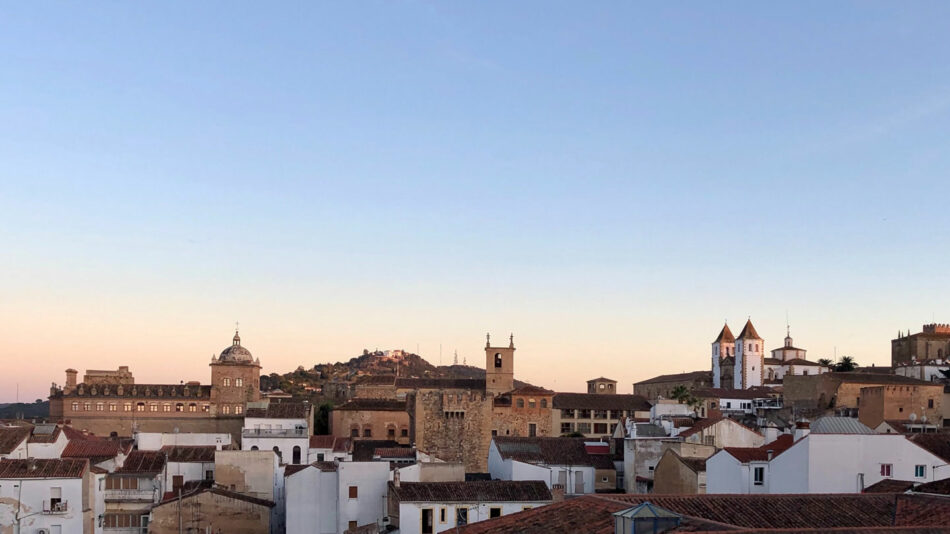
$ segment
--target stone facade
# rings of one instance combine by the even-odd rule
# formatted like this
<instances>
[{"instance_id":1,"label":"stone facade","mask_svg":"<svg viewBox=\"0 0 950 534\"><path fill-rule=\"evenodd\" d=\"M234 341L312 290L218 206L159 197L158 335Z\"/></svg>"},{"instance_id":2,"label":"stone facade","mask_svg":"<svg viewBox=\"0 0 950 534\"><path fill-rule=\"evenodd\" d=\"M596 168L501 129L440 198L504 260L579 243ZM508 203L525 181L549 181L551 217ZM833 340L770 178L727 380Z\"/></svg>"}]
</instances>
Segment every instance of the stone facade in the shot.
<instances>
[{"instance_id":1,"label":"stone facade","mask_svg":"<svg viewBox=\"0 0 950 534\"><path fill-rule=\"evenodd\" d=\"M146 432L199 432L212 433L227 432L239 438L247 403L260 401L259 381L260 369L259 360L253 360L248 350L240 345L240 339L236 332L231 346L222 351L220 358L213 358L211 364L211 385L201 385L198 381L172 385L164 384L136 384L128 367L120 367L118 371L87 371L82 383L76 383L77 372L71 368L66 371L66 385L62 388L52 386L50 398L50 415L53 420L68 421L76 428L87 430L96 434L130 437L136 430Z\"/></svg>"},{"instance_id":2,"label":"stone facade","mask_svg":"<svg viewBox=\"0 0 950 534\"><path fill-rule=\"evenodd\" d=\"M445 461L463 463L467 472L486 472L489 446L491 440L493 397L484 392L468 390L446 390L415 391L408 396L410 423L410 438L419 450Z\"/></svg>"},{"instance_id":3,"label":"stone facade","mask_svg":"<svg viewBox=\"0 0 950 534\"><path fill-rule=\"evenodd\" d=\"M410 445L410 419L405 400L366 398L356 398L333 409L330 422L330 433L339 438L386 440L392 440L404 445Z\"/></svg>"},{"instance_id":4,"label":"stone facade","mask_svg":"<svg viewBox=\"0 0 950 534\"><path fill-rule=\"evenodd\" d=\"M695 371L686 373L659 376L650 379L635 383L633 386L634 394L643 396L651 402L659 398L671 399L672 391L679 386L683 386L690 390L697 388L705 388L712 387L712 373L709 371Z\"/></svg>"},{"instance_id":5,"label":"stone facade","mask_svg":"<svg viewBox=\"0 0 950 534\"><path fill-rule=\"evenodd\" d=\"M834 372L815 375L805 375L785 376L783 383L783 393L785 406L798 411L840 409L858 409L862 389L875 386L897 385L908 386L933 386L935 384L901 376L885 374L850 372Z\"/></svg>"},{"instance_id":6,"label":"stone facade","mask_svg":"<svg viewBox=\"0 0 950 534\"><path fill-rule=\"evenodd\" d=\"M910 421L931 424L939 427L943 426L942 404L944 393L944 384L920 385L896 385L862 387L858 401L859 413L859 420L868 427L875 428L885 421Z\"/></svg>"},{"instance_id":7,"label":"stone facade","mask_svg":"<svg viewBox=\"0 0 950 534\"><path fill-rule=\"evenodd\" d=\"M922 325L922 331L916 334L903 334L899 332L897 337L891 341L892 357L892 366L906 365L915 361L920 362L938 359L945 359L950 357L950 324L933 324Z\"/></svg>"},{"instance_id":8,"label":"stone facade","mask_svg":"<svg viewBox=\"0 0 950 534\"><path fill-rule=\"evenodd\" d=\"M151 521L148 528L149 534L176 534L180 532L219 532L231 534L271 534L271 511L273 503L265 500L248 497L237 493L215 488L201 491L182 497L179 511L179 500L172 499L153 508Z\"/></svg>"}]
</instances>

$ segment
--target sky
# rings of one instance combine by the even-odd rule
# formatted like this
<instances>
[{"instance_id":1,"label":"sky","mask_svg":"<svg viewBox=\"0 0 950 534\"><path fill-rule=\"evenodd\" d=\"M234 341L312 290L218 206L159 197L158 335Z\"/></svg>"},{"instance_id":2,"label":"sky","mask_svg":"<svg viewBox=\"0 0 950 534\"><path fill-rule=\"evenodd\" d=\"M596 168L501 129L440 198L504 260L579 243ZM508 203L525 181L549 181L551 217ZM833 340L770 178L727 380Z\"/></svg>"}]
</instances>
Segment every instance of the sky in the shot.
<instances>
[{"instance_id":1,"label":"sky","mask_svg":"<svg viewBox=\"0 0 950 534\"><path fill-rule=\"evenodd\" d=\"M586 380L603 375L618 380L621 393L650 376L710 368L710 345L726 319L736 333L750 316L768 348L781 346L787 325L810 359L851 355L861 364L889 365L890 338L933 321L950 323L948 175L950 168L950 5L945 2L681 2L280 2L4 3L0 11L0 402L46 397L51 382L64 383L64 370L131 368L138 383L208 382L210 357L229 345L238 320L242 338L268 374L352 358L366 348L418 350L429 362L483 364L486 331L500 341L515 333L517 378L560 391L582 391Z\"/></svg>"}]
</instances>

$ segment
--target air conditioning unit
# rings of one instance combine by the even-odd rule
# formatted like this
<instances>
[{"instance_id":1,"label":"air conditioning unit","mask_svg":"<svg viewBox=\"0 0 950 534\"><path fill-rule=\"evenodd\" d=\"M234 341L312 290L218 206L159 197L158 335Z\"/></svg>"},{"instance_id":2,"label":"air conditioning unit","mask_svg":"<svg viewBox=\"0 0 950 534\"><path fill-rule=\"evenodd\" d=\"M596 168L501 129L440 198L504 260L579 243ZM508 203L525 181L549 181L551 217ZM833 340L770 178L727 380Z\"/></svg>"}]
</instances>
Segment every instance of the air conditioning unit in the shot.
<instances>
[{"instance_id":1,"label":"air conditioning unit","mask_svg":"<svg viewBox=\"0 0 950 534\"><path fill-rule=\"evenodd\" d=\"M50 530L47 528L38 528L40 529L36 529L35 533L38 534L50 534Z\"/></svg>"},{"instance_id":2,"label":"air conditioning unit","mask_svg":"<svg viewBox=\"0 0 950 534\"><path fill-rule=\"evenodd\" d=\"M384 516L381 521L382 525L383 526L387 526L389 525L391 521L389 516Z\"/></svg>"}]
</instances>

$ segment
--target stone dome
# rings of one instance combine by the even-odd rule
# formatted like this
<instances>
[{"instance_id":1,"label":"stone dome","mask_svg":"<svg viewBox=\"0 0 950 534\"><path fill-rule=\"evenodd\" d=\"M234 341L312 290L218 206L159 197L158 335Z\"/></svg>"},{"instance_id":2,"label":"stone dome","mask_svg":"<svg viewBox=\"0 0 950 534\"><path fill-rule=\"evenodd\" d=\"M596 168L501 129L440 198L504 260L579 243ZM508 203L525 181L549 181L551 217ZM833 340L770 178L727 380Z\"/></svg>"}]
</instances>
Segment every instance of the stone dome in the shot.
<instances>
[{"instance_id":1,"label":"stone dome","mask_svg":"<svg viewBox=\"0 0 950 534\"><path fill-rule=\"evenodd\" d=\"M241 346L240 339L237 330L234 336L232 345L224 349L219 356L218 361L227 362L254 362L253 358L249 350Z\"/></svg>"}]
</instances>

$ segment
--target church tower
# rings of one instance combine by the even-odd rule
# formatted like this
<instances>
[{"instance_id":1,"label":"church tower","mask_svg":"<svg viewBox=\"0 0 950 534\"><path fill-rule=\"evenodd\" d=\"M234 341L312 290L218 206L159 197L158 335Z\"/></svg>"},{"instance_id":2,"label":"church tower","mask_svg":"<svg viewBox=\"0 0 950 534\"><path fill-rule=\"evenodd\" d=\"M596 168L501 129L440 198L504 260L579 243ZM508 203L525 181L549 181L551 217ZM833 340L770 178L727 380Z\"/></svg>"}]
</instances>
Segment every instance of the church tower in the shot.
<instances>
[{"instance_id":1,"label":"church tower","mask_svg":"<svg viewBox=\"0 0 950 534\"><path fill-rule=\"evenodd\" d=\"M747 389L754 386L759 386L763 385L764 361L764 341L757 333L749 318L735 342L735 358L734 389Z\"/></svg>"},{"instance_id":2,"label":"church tower","mask_svg":"<svg viewBox=\"0 0 950 534\"><path fill-rule=\"evenodd\" d=\"M719 335L712 344L711 353L713 381L713 387L718 388L722 388L722 374L721 361L726 358L734 356L735 344L735 338L727 324L725 324Z\"/></svg>"},{"instance_id":3,"label":"church tower","mask_svg":"<svg viewBox=\"0 0 950 534\"><path fill-rule=\"evenodd\" d=\"M486 366L485 385L486 393L496 396L510 391L514 389L513 380L513 361L515 348L513 342L513 333L510 337L509 347L492 347L490 341L490 335L486 334Z\"/></svg>"},{"instance_id":4,"label":"church tower","mask_svg":"<svg viewBox=\"0 0 950 534\"><path fill-rule=\"evenodd\" d=\"M260 401L260 360L254 358L249 350L241 345L241 341L237 329L230 345L221 352L219 357L212 356L211 367L212 380L210 400L214 416L242 416L246 410L247 403Z\"/></svg>"}]
</instances>

